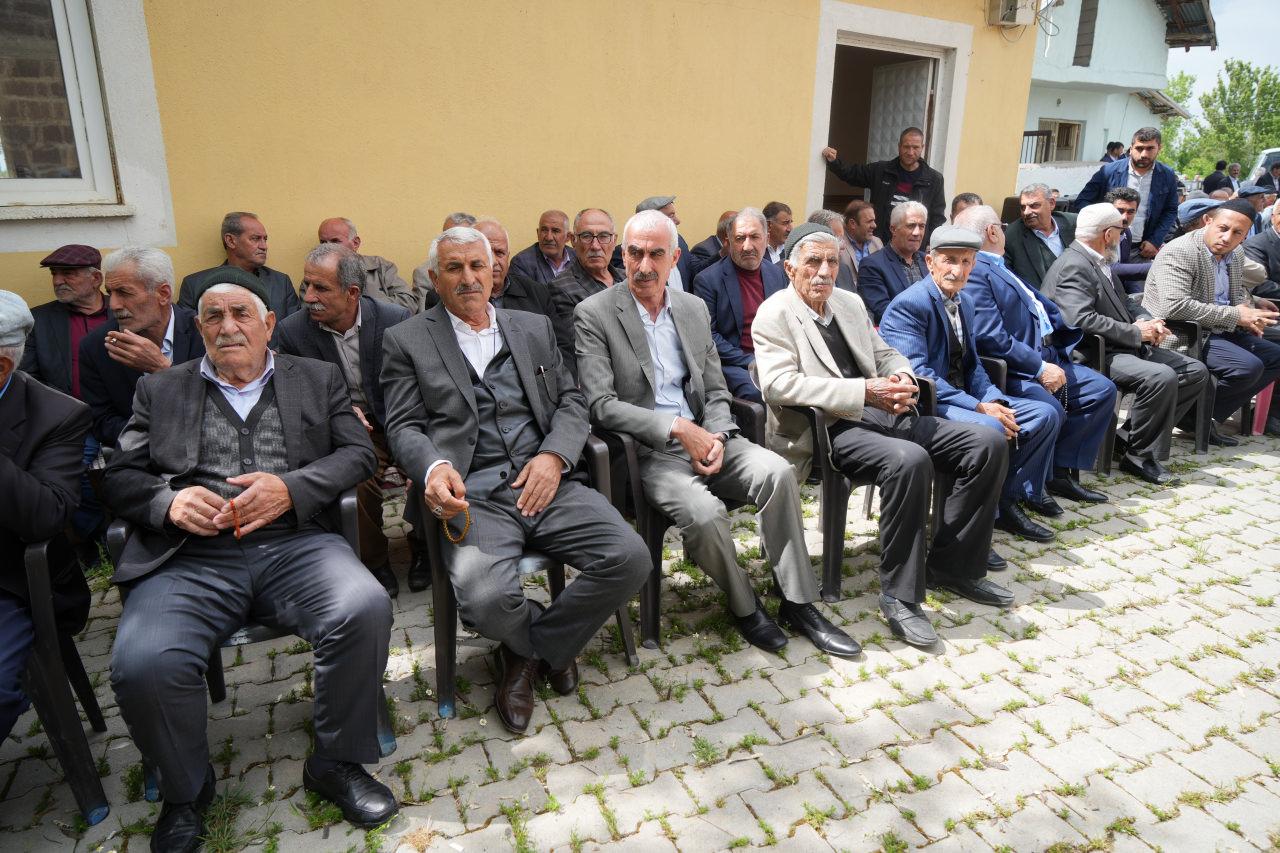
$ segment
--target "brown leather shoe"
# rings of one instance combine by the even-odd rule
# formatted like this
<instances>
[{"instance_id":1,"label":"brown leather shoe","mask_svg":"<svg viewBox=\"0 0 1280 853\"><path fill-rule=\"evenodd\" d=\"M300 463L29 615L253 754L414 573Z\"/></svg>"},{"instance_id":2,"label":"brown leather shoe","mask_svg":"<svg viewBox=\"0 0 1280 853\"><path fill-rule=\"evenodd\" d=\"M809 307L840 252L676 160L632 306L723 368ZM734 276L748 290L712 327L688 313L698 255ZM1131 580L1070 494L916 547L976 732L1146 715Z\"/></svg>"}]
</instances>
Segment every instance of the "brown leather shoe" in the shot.
<instances>
[{"instance_id":1,"label":"brown leather shoe","mask_svg":"<svg viewBox=\"0 0 1280 853\"><path fill-rule=\"evenodd\" d=\"M535 703L535 687L539 669L539 661L535 658L523 658L501 644L494 654L498 669L498 681L495 687L495 705L501 721L513 733L524 734L528 727Z\"/></svg>"},{"instance_id":2,"label":"brown leather shoe","mask_svg":"<svg viewBox=\"0 0 1280 853\"><path fill-rule=\"evenodd\" d=\"M579 681L579 676L575 659L564 668L559 670L554 670L544 661L540 662L539 674L546 679L550 687L557 693L562 696L570 695L576 692Z\"/></svg>"}]
</instances>

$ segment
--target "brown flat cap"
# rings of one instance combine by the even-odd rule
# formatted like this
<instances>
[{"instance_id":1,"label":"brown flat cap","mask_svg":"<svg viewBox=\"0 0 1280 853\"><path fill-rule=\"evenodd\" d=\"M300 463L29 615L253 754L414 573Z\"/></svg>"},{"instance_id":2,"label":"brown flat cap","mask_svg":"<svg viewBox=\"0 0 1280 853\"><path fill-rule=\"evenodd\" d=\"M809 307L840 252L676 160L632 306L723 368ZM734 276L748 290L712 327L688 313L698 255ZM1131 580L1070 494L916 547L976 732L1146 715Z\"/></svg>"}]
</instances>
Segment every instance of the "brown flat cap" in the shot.
<instances>
[{"instance_id":1,"label":"brown flat cap","mask_svg":"<svg viewBox=\"0 0 1280 853\"><path fill-rule=\"evenodd\" d=\"M59 248L40 261L41 267L87 267L100 268L103 259L99 250L90 246L78 244L68 244Z\"/></svg>"}]
</instances>

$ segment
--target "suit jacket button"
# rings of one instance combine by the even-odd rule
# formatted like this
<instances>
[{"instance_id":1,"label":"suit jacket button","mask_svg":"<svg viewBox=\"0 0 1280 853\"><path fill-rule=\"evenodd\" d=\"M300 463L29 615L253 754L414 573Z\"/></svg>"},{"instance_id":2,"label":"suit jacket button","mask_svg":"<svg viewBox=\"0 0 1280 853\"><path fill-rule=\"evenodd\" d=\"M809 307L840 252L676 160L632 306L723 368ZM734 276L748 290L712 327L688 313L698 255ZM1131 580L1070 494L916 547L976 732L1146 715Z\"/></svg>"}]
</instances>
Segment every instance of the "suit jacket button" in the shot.
<instances>
[{"instance_id":1,"label":"suit jacket button","mask_svg":"<svg viewBox=\"0 0 1280 853\"><path fill-rule=\"evenodd\" d=\"M472 446L476 445L476 441L475 437L471 437L469 438L468 439L468 444Z\"/></svg>"},{"instance_id":2,"label":"suit jacket button","mask_svg":"<svg viewBox=\"0 0 1280 853\"><path fill-rule=\"evenodd\" d=\"M501 471L499 475L501 479L506 479L508 475L508 471Z\"/></svg>"},{"instance_id":3,"label":"suit jacket button","mask_svg":"<svg viewBox=\"0 0 1280 853\"><path fill-rule=\"evenodd\" d=\"M239 432L243 435L249 435L251 431L250 430L250 429L246 427L242 427Z\"/></svg>"},{"instance_id":4,"label":"suit jacket button","mask_svg":"<svg viewBox=\"0 0 1280 853\"><path fill-rule=\"evenodd\" d=\"M250 458L242 458L242 464L246 466L250 466L253 464L253 460Z\"/></svg>"}]
</instances>

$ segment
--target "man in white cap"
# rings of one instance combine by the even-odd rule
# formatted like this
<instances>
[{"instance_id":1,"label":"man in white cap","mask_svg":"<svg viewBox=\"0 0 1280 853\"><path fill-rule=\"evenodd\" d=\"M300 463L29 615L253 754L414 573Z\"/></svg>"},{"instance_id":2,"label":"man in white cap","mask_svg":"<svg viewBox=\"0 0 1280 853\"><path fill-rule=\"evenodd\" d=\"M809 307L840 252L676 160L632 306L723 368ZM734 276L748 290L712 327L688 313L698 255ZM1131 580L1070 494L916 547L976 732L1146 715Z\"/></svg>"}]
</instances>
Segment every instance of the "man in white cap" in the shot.
<instances>
[{"instance_id":1,"label":"man in white cap","mask_svg":"<svg viewBox=\"0 0 1280 853\"><path fill-rule=\"evenodd\" d=\"M1059 306L1066 321L1086 333L1078 349L1096 359L1095 334L1103 338L1109 376L1122 392L1136 395L1126 423L1120 428L1118 442L1122 449L1121 470L1156 485L1176 484L1177 479L1159 464L1169 458L1171 431L1189 413L1204 392L1209 373L1203 363L1172 350L1159 348L1168 332L1163 321L1143 310L1134 312L1111 266L1118 260L1119 243L1124 229L1124 216L1111 202L1086 206L1078 215L1075 239L1047 272L1040 291Z\"/></svg>"},{"instance_id":2,"label":"man in white cap","mask_svg":"<svg viewBox=\"0 0 1280 853\"><path fill-rule=\"evenodd\" d=\"M31 649L33 633L23 555L27 544L60 536L79 501L84 441L91 420L87 405L37 381L18 369L34 319L23 300L14 293L0 290L0 435L7 437L0 458L0 741L5 739L28 703L20 684ZM89 592L82 573L74 563L50 567L56 600L62 603L57 619L62 630L79 631L88 613Z\"/></svg>"}]
</instances>

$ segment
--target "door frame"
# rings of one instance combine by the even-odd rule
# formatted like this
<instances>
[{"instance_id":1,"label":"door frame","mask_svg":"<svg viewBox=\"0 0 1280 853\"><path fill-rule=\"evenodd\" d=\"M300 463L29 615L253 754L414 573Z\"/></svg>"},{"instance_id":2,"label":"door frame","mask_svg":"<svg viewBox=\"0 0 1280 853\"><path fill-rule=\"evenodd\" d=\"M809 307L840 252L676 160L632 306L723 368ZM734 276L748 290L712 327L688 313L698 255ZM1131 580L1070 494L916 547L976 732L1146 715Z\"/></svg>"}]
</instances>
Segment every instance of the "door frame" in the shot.
<instances>
[{"instance_id":1,"label":"door frame","mask_svg":"<svg viewBox=\"0 0 1280 853\"><path fill-rule=\"evenodd\" d=\"M955 180L973 40L973 27L967 24L857 5L839 0L821 0L810 147L810 165L807 189L807 208L812 210L822 206L827 168L819 152L827 145L833 92L836 49L841 45L886 51L936 60L935 97L932 116L933 134L927 142L926 158L931 166L942 173L947 187L953 193L957 191Z\"/></svg>"}]
</instances>

